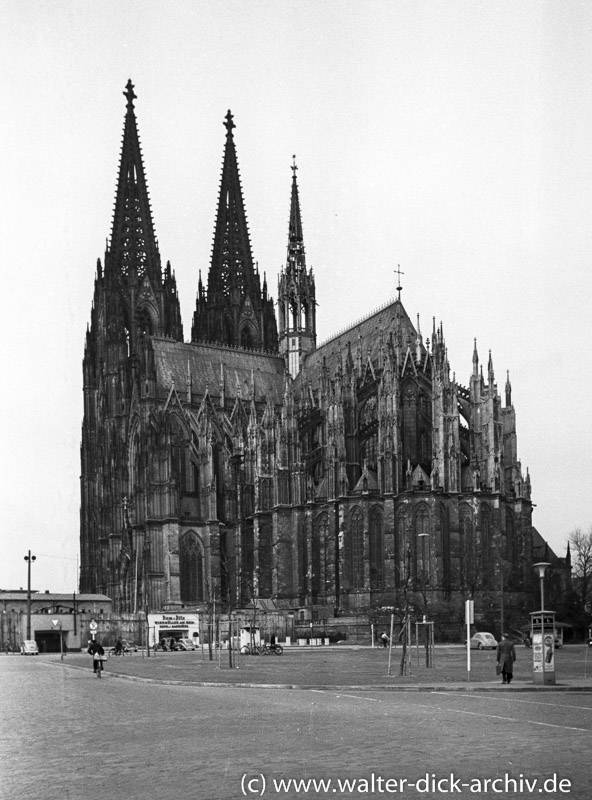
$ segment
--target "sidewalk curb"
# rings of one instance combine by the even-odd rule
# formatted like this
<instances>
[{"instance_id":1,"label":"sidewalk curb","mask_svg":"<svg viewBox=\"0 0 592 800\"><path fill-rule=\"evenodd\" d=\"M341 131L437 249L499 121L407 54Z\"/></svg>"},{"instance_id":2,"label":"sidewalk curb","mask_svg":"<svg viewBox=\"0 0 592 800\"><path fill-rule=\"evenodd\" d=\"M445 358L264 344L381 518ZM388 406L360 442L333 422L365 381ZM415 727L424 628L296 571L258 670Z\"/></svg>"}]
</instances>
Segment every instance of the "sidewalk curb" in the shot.
<instances>
[{"instance_id":1,"label":"sidewalk curb","mask_svg":"<svg viewBox=\"0 0 592 800\"><path fill-rule=\"evenodd\" d=\"M507 693L560 692L592 692L592 684L580 686L561 684L541 686L530 684L522 686L516 684L511 687L505 687L497 682L493 685L489 683L439 684L429 685L420 684L394 685L353 685L295 684L242 683L221 681L194 681L153 678L110 672L103 672L103 678L118 679L147 684L195 687L202 688L250 689L315 691L334 692L352 691L363 692L439 692ZM52 666L84 671L90 673L90 668L78 665L42 660L38 662Z\"/></svg>"}]
</instances>

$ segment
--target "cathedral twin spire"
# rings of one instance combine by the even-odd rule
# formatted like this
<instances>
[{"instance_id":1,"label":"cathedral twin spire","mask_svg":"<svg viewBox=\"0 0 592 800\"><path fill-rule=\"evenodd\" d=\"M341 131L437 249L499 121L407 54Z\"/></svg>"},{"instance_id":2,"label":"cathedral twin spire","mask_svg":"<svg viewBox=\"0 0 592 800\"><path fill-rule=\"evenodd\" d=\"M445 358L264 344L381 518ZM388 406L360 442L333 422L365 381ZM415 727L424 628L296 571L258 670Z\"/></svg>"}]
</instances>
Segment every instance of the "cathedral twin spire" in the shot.
<instances>
[{"instance_id":1,"label":"cathedral twin spire","mask_svg":"<svg viewBox=\"0 0 592 800\"><path fill-rule=\"evenodd\" d=\"M224 122L227 131L218 205L210 274L208 284L208 298L213 300L231 296L235 292L251 294L257 281L253 267L250 239L245 211L233 133L235 126L232 115L229 109Z\"/></svg>"},{"instance_id":2,"label":"cathedral twin spire","mask_svg":"<svg viewBox=\"0 0 592 800\"><path fill-rule=\"evenodd\" d=\"M124 94L128 98L123 137L110 244L108 251L110 257L106 269L107 275L115 270L121 278L131 283L135 283L147 274L151 281L161 284L160 257L156 240L134 108L135 93L133 83L129 79Z\"/></svg>"},{"instance_id":3,"label":"cathedral twin spire","mask_svg":"<svg viewBox=\"0 0 592 800\"><path fill-rule=\"evenodd\" d=\"M179 303L175 278L168 263L163 277L159 250L155 233L134 107L135 91L130 79L124 92L127 102L111 231L105 254L105 269L98 268L94 306L102 309L101 316L104 321L104 333L108 339L114 338L119 342L125 341L127 355L137 356L142 342L152 335L165 335L180 341L183 337Z\"/></svg>"},{"instance_id":4,"label":"cathedral twin spire","mask_svg":"<svg viewBox=\"0 0 592 800\"><path fill-rule=\"evenodd\" d=\"M192 341L208 341L258 350L277 351L277 332L273 302L268 296L265 281L262 289L258 272L254 268L233 132L235 126L230 109L225 118L226 138L207 293L204 290L200 279L192 329Z\"/></svg>"}]
</instances>

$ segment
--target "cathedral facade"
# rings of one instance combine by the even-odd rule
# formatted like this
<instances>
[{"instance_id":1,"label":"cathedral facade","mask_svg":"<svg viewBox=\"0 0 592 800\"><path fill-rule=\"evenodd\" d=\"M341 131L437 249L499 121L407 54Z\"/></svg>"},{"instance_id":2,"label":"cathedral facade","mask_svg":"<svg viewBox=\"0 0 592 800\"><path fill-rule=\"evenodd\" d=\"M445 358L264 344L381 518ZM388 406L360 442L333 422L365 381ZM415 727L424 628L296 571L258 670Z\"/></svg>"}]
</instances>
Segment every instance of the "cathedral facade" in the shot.
<instances>
[{"instance_id":1,"label":"cathedral facade","mask_svg":"<svg viewBox=\"0 0 592 800\"><path fill-rule=\"evenodd\" d=\"M322 345L317 345L315 280L306 260L295 163L292 169L287 254L277 285L277 320L272 297L253 260L235 148L233 116L228 112L214 241L207 285L199 278L190 342L185 342L175 278L169 262L163 268L153 224L135 113L133 84L129 84L113 221L103 265L99 260L83 362L84 413L81 450L81 591L109 595L116 610L124 612L203 608L214 603L228 611L264 600L289 613L304 608L310 616L353 615L396 606L411 592L424 611L472 597L491 603L501 585L518 610L532 590L533 530L530 480L518 460L515 414L508 377L500 397L491 357L481 366L476 344L465 387L452 378L442 324L435 325L427 339L411 321L399 296Z\"/></svg>"}]
</instances>

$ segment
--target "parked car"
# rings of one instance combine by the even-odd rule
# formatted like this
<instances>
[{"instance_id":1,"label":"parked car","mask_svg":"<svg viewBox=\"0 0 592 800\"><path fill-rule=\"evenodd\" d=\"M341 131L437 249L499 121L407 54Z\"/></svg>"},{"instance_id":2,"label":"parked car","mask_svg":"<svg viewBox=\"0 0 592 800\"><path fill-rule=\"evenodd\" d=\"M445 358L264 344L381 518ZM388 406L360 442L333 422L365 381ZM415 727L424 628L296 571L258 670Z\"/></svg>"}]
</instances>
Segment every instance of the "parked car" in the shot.
<instances>
[{"instance_id":1,"label":"parked car","mask_svg":"<svg viewBox=\"0 0 592 800\"><path fill-rule=\"evenodd\" d=\"M37 644L34 640L26 640L20 643L20 653L23 655L39 655L39 650Z\"/></svg>"},{"instance_id":2,"label":"parked car","mask_svg":"<svg viewBox=\"0 0 592 800\"><path fill-rule=\"evenodd\" d=\"M180 638L176 643L176 650L185 650L187 651L192 650L196 650L195 645L193 640L189 638Z\"/></svg>"},{"instance_id":3,"label":"parked car","mask_svg":"<svg viewBox=\"0 0 592 800\"><path fill-rule=\"evenodd\" d=\"M492 634L488 632L478 632L471 637L470 644L471 649L476 649L480 650L485 649L490 649L494 650L498 647L498 642Z\"/></svg>"}]
</instances>

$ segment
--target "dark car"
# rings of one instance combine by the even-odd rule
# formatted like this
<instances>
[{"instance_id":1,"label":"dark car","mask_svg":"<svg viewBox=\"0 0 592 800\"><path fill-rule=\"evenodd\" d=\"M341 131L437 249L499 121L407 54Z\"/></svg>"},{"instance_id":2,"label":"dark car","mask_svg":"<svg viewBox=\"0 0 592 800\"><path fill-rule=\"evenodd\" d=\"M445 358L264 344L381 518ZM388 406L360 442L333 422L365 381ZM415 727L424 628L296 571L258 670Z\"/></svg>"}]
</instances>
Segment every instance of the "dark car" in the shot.
<instances>
[{"instance_id":1,"label":"dark car","mask_svg":"<svg viewBox=\"0 0 592 800\"><path fill-rule=\"evenodd\" d=\"M138 648L136 644L125 639L119 640L120 646L119 648L117 644L113 647L110 650L111 655L117 655L130 654L133 652L137 652Z\"/></svg>"}]
</instances>

